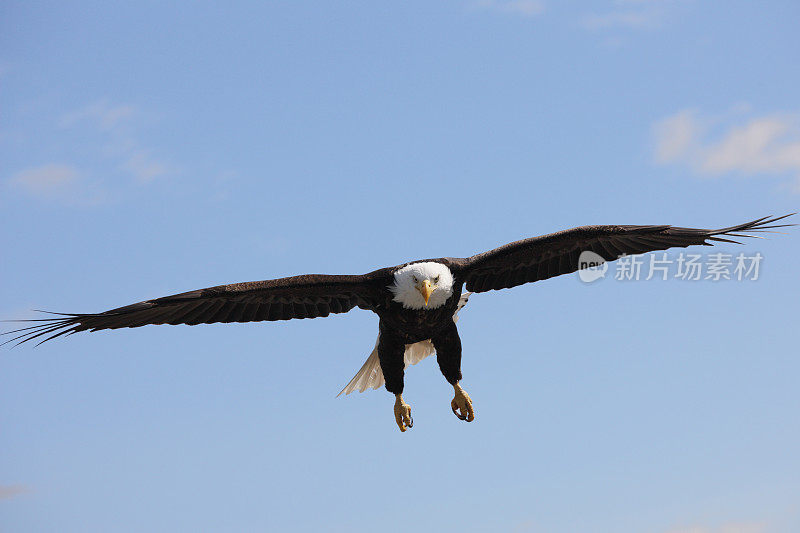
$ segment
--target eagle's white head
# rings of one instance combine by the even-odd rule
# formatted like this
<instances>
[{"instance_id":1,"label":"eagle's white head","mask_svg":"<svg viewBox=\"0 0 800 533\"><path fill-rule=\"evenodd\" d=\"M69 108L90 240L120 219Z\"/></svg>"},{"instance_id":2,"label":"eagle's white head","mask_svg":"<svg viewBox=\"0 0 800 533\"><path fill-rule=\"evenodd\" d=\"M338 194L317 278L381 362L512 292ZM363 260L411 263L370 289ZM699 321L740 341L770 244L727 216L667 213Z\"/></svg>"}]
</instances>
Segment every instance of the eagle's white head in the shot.
<instances>
[{"instance_id":1,"label":"eagle's white head","mask_svg":"<svg viewBox=\"0 0 800 533\"><path fill-rule=\"evenodd\" d=\"M394 294L393 300L402 304L404 308L414 309L435 308L442 306L453 293L454 278L448 267L443 264L435 262L421 262L407 265L394 273L394 284L389 286L389 290Z\"/></svg>"}]
</instances>

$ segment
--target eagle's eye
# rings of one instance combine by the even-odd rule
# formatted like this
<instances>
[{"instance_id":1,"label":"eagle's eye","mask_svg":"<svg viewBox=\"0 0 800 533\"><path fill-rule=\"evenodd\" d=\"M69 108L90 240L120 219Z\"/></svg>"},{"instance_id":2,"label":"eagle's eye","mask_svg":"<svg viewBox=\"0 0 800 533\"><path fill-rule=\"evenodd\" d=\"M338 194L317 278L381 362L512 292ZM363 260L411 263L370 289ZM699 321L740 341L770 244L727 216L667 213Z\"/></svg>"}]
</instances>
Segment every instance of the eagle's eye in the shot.
<instances>
[{"instance_id":1,"label":"eagle's eye","mask_svg":"<svg viewBox=\"0 0 800 533\"><path fill-rule=\"evenodd\" d=\"M414 283L418 283L419 281L417 277L415 276L413 276Z\"/></svg>"},{"instance_id":2,"label":"eagle's eye","mask_svg":"<svg viewBox=\"0 0 800 533\"><path fill-rule=\"evenodd\" d=\"M435 284L439 282L440 277L438 274L434 279L433 277L433 281Z\"/></svg>"}]
</instances>

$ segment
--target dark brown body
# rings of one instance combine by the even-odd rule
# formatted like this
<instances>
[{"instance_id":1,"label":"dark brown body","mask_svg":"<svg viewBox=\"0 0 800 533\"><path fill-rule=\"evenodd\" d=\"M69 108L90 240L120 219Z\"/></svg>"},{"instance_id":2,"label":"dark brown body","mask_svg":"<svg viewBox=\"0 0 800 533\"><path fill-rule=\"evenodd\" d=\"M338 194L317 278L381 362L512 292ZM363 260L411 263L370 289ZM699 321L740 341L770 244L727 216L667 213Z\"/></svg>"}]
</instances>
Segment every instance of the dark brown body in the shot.
<instances>
[{"instance_id":1,"label":"dark brown body","mask_svg":"<svg viewBox=\"0 0 800 533\"><path fill-rule=\"evenodd\" d=\"M387 303L384 308L373 310L380 316L379 329L380 333L378 351L382 371L384 376L386 389L395 394L401 394L404 387L404 354L406 345L430 339L434 344L440 369L448 382L455 385L461 378L461 343L453 317L462 292L463 280L455 277L452 289L453 293L444 305L437 308L416 310L404 308L401 304L392 300ZM434 260L447 264L447 260Z\"/></svg>"}]
</instances>

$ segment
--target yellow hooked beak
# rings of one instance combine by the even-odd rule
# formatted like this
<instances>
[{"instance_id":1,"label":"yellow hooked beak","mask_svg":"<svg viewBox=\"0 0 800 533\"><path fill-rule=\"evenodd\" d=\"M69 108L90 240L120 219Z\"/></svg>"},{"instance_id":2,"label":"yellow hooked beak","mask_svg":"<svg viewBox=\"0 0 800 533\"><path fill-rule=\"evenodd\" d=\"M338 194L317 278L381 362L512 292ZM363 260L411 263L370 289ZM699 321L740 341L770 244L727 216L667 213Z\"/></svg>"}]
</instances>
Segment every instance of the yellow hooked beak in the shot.
<instances>
[{"instance_id":1,"label":"yellow hooked beak","mask_svg":"<svg viewBox=\"0 0 800 533\"><path fill-rule=\"evenodd\" d=\"M424 300L427 307L430 296L434 290L431 286L430 281L426 279L416 286L417 290L423 295Z\"/></svg>"}]
</instances>

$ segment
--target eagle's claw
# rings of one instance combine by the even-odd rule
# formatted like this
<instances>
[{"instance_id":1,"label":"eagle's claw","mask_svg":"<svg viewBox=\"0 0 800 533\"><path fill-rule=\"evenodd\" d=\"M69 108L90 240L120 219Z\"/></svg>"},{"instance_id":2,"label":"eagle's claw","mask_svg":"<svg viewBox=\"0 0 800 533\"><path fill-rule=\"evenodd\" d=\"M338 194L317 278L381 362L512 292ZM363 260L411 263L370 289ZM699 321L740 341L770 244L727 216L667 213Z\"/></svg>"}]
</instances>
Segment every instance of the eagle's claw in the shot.
<instances>
[{"instance_id":1,"label":"eagle's claw","mask_svg":"<svg viewBox=\"0 0 800 533\"><path fill-rule=\"evenodd\" d=\"M408 429L413 427L413 419L411 416L411 407L403 401L401 395L397 394L396 397L396 401L394 407L394 411L396 422L401 432L404 432Z\"/></svg>"},{"instance_id":2,"label":"eagle's claw","mask_svg":"<svg viewBox=\"0 0 800 533\"><path fill-rule=\"evenodd\" d=\"M469 422L473 421L475 417L474 410L471 399L467 393L461 388L459 384L454 384L455 396L451 403L451 408L454 414L461 420Z\"/></svg>"},{"instance_id":3,"label":"eagle's claw","mask_svg":"<svg viewBox=\"0 0 800 533\"><path fill-rule=\"evenodd\" d=\"M465 415L461 415L458 411L458 407L454 399L451 403L451 407L452 411L458 418L462 420L466 420L466 416Z\"/></svg>"}]
</instances>

